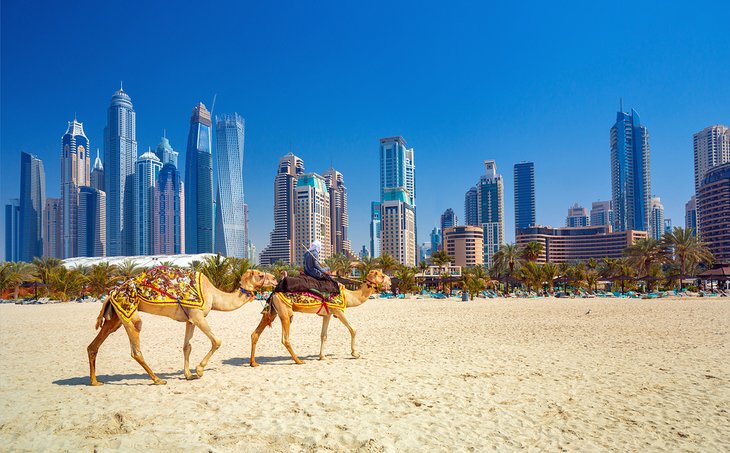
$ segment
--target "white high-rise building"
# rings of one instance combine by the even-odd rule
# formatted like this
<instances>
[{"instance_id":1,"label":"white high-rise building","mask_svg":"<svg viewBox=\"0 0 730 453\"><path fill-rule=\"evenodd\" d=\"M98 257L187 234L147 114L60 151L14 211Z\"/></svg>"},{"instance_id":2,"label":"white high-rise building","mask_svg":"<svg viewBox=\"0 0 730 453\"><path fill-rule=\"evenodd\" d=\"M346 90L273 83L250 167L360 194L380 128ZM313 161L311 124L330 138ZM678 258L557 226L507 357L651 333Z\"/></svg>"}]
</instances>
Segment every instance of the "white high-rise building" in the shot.
<instances>
[{"instance_id":1,"label":"white high-rise building","mask_svg":"<svg viewBox=\"0 0 730 453\"><path fill-rule=\"evenodd\" d=\"M613 225L614 221L613 216L612 202L611 199L606 201L597 201L592 203L592 207L590 213L590 226Z\"/></svg>"},{"instance_id":2,"label":"white high-rise building","mask_svg":"<svg viewBox=\"0 0 730 453\"><path fill-rule=\"evenodd\" d=\"M321 263L332 254L332 249L330 215L330 196L324 178L316 173L309 173L299 177L294 192L294 233L293 238L294 248L293 252L295 264L302 265L304 261L304 254L314 240L319 240L323 244L319 257Z\"/></svg>"},{"instance_id":3,"label":"white high-rise building","mask_svg":"<svg viewBox=\"0 0 730 453\"><path fill-rule=\"evenodd\" d=\"M331 240L332 254L343 254L347 256L353 256L350 242L348 238L348 217L347 190L344 184L344 178L342 174L331 167L323 175L329 193L330 205Z\"/></svg>"},{"instance_id":4,"label":"white high-rise building","mask_svg":"<svg viewBox=\"0 0 730 453\"><path fill-rule=\"evenodd\" d=\"M650 220L651 226L650 233L650 237L659 240L662 238L663 233L665 229L664 207L661 202L660 197L652 197L651 202L651 216Z\"/></svg>"},{"instance_id":5,"label":"white high-rise building","mask_svg":"<svg viewBox=\"0 0 730 453\"><path fill-rule=\"evenodd\" d=\"M135 255L149 255L153 254L154 248L154 222L153 217L160 214L153 212L155 196L155 189L162 164L158 157L150 150L140 156L136 164L135 179L135 195L134 199L135 217L134 227L135 251Z\"/></svg>"},{"instance_id":6,"label":"white high-rise building","mask_svg":"<svg viewBox=\"0 0 730 453\"><path fill-rule=\"evenodd\" d=\"M590 220L587 209L579 204L580 203L576 203L568 209L568 214L566 218L566 227L584 227L590 225Z\"/></svg>"},{"instance_id":7,"label":"white high-rise building","mask_svg":"<svg viewBox=\"0 0 730 453\"><path fill-rule=\"evenodd\" d=\"M476 186L477 192L477 204L478 224L483 227L484 235L484 239L483 243L484 251L484 264L488 266L492 266L492 256L497 252L504 242L504 198L503 177L497 173L495 160L484 160L485 175L481 176L479 181Z\"/></svg>"},{"instance_id":8,"label":"white high-rise building","mask_svg":"<svg viewBox=\"0 0 730 453\"><path fill-rule=\"evenodd\" d=\"M703 178L711 168L725 163L730 162L730 130L727 126L721 125L712 125L693 135L694 157L695 181L695 192L698 191Z\"/></svg>"},{"instance_id":9,"label":"white high-rise building","mask_svg":"<svg viewBox=\"0 0 730 453\"><path fill-rule=\"evenodd\" d=\"M61 235L62 239L63 257L67 258L79 256L78 247L79 243L79 188L85 186L89 186L91 182L90 175L90 146L88 138L84 134L83 125L74 118L73 122L68 122L68 128L62 138L61 171L62 225ZM86 225L82 229L87 230ZM82 256L93 256L85 254Z\"/></svg>"},{"instance_id":10,"label":"white high-rise building","mask_svg":"<svg viewBox=\"0 0 730 453\"><path fill-rule=\"evenodd\" d=\"M696 199L696 195L693 195L690 199L685 205L685 228L692 229L692 234L696 236L697 232L697 216Z\"/></svg>"},{"instance_id":11,"label":"white high-rise building","mask_svg":"<svg viewBox=\"0 0 730 453\"><path fill-rule=\"evenodd\" d=\"M380 207L381 215L381 228L380 239L381 255L386 254L390 255L398 262L406 266L413 267L418 264L417 259L415 227L415 212L406 190L402 188L390 188L385 191L383 202Z\"/></svg>"}]
</instances>

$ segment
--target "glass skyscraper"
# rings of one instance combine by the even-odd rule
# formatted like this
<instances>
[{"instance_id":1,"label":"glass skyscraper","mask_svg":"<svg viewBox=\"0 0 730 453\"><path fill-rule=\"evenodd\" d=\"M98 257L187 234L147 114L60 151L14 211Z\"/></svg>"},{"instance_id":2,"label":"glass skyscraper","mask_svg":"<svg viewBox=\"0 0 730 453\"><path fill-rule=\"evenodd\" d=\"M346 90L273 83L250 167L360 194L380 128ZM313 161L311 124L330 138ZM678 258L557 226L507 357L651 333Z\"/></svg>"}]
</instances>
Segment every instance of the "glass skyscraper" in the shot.
<instances>
[{"instance_id":1,"label":"glass skyscraper","mask_svg":"<svg viewBox=\"0 0 730 453\"><path fill-rule=\"evenodd\" d=\"M107 218L107 256L134 255L134 210L132 201L134 196L134 168L137 157L136 124L136 115L129 95L120 88L112 97L107 114L107 124L104 131L104 161L106 166L104 173L107 202L106 214Z\"/></svg>"},{"instance_id":2,"label":"glass skyscraper","mask_svg":"<svg viewBox=\"0 0 730 453\"><path fill-rule=\"evenodd\" d=\"M90 143L83 130L83 125L74 118L73 122L68 122L68 128L62 139L61 162L61 181L62 215L62 229L61 233L64 258L80 256L78 251L79 241L79 192L81 187L90 186ZM82 216L80 220L86 220L87 216ZM85 253L83 256L93 256Z\"/></svg>"},{"instance_id":3,"label":"glass skyscraper","mask_svg":"<svg viewBox=\"0 0 730 453\"><path fill-rule=\"evenodd\" d=\"M652 236L650 229L651 203L651 193L649 135L647 127L643 126L637 113L632 109L630 114L622 111L618 111L616 122L611 129L610 134L612 190L612 204L614 212L614 231L636 230L647 231Z\"/></svg>"},{"instance_id":4,"label":"glass skyscraper","mask_svg":"<svg viewBox=\"0 0 730 453\"><path fill-rule=\"evenodd\" d=\"M186 253L212 253L214 248L213 227L214 210L213 203L213 177L211 139L211 118L210 113L203 104L199 103L192 111L186 154L185 189L185 245Z\"/></svg>"},{"instance_id":5,"label":"glass skyscraper","mask_svg":"<svg viewBox=\"0 0 730 453\"><path fill-rule=\"evenodd\" d=\"M244 142L245 123L243 118L236 113L216 117L216 149L218 168L218 182L216 202L216 220L215 251L225 256L241 258L247 258L246 231L243 178Z\"/></svg>"},{"instance_id":6,"label":"glass skyscraper","mask_svg":"<svg viewBox=\"0 0 730 453\"><path fill-rule=\"evenodd\" d=\"M333 168L331 168L323 174L329 194L331 231L330 235L332 243L332 254L343 254L347 256L354 256L348 236L348 227L349 223L348 216L347 191L342 174Z\"/></svg>"},{"instance_id":7,"label":"glass skyscraper","mask_svg":"<svg viewBox=\"0 0 730 453\"><path fill-rule=\"evenodd\" d=\"M20 240L20 200L16 198L17 199L10 199L8 203L5 206L5 261L11 262L19 260Z\"/></svg>"},{"instance_id":8,"label":"glass skyscraper","mask_svg":"<svg viewBox=\"0 0 730 453\"><path fill-rule=\"evenodd\" d=\"M515 228L518 229L536 225L536 203L535 180L535 168L533 162L521 162L514 165L514 195L515 217Z\"/></svg>"},{"instance_id":9,"label":"glass skyscraper","mask_svg":"<svg viewBox=\"0 0 730 453\"><path fill-rule=\"evenodd\" d=\"M477 191L476 187L472 187L465 193L465 201L464 205L465 209L465 216L464 220L466 225L477 226L479 225L478 214L478 208Z\"/></svg>"},{"instance_id":10,"label":"glass skyscraper","mask_svg":"<svg viewBox=\"0 0 730 453\"><path fill-rule=\"evenodd\" d=\"M135 255L149 255L153 254L154 244L153 217L160 214L153 211L155 190L156 185L162 164L156 155L150 150L140 156L136 164L135 179L135 196L134 200L135 212Z\"/></svg>"},{"instance_id":11,"label":"glass skyscraper","mask_svg":"<svg viewBox=\"0 0 730 453\"><path fill-rule=\"evenodd\" d=\"M43 256L42 224L43 216L43 210L46 204L45 175L43 162L36 156L26 152L21 152L20 195L20 210L19 214L20 228L20 247L19 260L29 262L35 257Z\"/></svg>"},{"instance_id":12,"label":"glass skyscraper","mask_svg":"<svg viewBox=\"0 0 730 453\"><path fill-rule=\"evenodd\" d=\"M165 133L164 132L160 142L155 149L155 153L163 165L168 163L172 163L177 169L178 165L178 159L179 153L173 149Z\"/></svg>"},{"instance_id":13,"label":"glass skyscraper","mask_svg":"<svg viewBox=\"0 0 730 453\"><path fill-rule=\"evenodd\" d=\"M169 162L163 165L159 173L154 195L153 220L153 254L180 254L185 252L184 235L184 207L183 184L179 171L173 163Z\"/></svg>"},{"instance_id":14,"label":"glass skyscraper","mask_svg":"<svg viewBox=\"0 0 730 453\"><path fill-rule=\"evenodd\" d=\"M484 239L483 243L484 249L484 264L488 266L492 266L492 256L497 252L504 242L504 197L503 180L501 175L497 174L495 161L491 160L484 161L486 171L477 184L478 220L484 231Z\"/></svg>"}]
</instances>

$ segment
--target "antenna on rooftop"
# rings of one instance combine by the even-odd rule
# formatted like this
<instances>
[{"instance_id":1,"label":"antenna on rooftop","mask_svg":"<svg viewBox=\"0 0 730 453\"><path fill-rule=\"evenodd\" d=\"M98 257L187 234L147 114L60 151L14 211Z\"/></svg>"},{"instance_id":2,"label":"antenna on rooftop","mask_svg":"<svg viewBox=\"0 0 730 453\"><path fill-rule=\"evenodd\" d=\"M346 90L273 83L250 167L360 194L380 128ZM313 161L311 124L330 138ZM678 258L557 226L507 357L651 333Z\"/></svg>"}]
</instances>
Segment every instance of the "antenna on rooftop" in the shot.
<instances>
[{"instance_id":1,"label":"antenna on rooftop","mask_svg":"<svg viewBox=\"0 0 730 453\"><path fill-rule=\"evenodd\" d=\"M620 111L623 112L623 101L621 96L620 99Z\"/></svg>"},{"instance_id":2,"label":"antenna on rooftop","mask_svg":"<svg viewBox=\"0 0 730 453\"><path fill-rule=\"evenodd\" d=\"M217 92L214 96L211 106L211 111L210 109L211 116L212 118L214 110L217 97Z\"/></svg>"}]
</instances>

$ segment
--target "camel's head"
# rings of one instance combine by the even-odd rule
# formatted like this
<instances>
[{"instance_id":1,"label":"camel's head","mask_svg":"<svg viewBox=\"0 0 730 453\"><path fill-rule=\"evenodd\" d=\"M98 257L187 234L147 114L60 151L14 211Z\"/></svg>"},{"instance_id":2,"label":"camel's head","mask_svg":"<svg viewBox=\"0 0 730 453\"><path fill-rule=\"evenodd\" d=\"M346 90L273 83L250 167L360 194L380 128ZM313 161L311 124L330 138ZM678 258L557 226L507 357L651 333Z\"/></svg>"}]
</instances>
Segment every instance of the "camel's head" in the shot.
<instances>
[{"instance_id":1,"label":"camel's head","mask_svg":"<svg viewBox=\"0 0 730 453\"><path fill-rule=\"evenodd\" d=\"M377 291L389 290L391 286L391 282L390 277L386 275L379 269L376 269L369 272L366 278L366 282Z\"/></svg>"},{"instance_id":2,"label":"camel's head","mask_svg":"<svg viewBox=\"0 0 730 453\"><path fill-rule=\"evenodd\" d=\"M272 274L260 271L261 270L252 269L245 272L241 277L240 286L243 290L250 292L260 291L264 288L273 288L278 283Z\"/></svg>"}]
</instances>

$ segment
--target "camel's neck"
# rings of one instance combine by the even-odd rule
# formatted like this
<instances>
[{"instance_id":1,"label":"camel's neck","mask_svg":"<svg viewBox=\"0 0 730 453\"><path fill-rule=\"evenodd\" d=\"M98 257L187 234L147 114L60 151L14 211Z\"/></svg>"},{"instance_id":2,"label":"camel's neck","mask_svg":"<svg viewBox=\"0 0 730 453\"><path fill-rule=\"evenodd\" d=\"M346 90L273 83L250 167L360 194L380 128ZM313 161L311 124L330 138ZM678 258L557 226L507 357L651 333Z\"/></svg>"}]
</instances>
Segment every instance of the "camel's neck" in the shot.
<instances>
[{"instance_id":1,"label":"camel's neck","mask_svg":"<svg viewBox=\"0 0 730 453\"><path fill-rule=\"evenodd\" d=\"M360 288L354 291L346 290L345 288L345 293L347 300L347 307L355 307L360 305L364 303L371 295L375 293L375 289L366 284L362 284Z\"/></svg>"},{"instance_id":2,"label":"camel's neck","mask_svg":"<svg viewBox=\"0 0 730 453\"><path fill-rule=\"evenodd\" d=\"M211 309L217 311L232 311L241 307L245 304L253 300L253 293L246 295L239 291L238 290L230 293L219 290L210 284L206 291L210 291L212 302Z\"/></svg>"}]
</instances>

